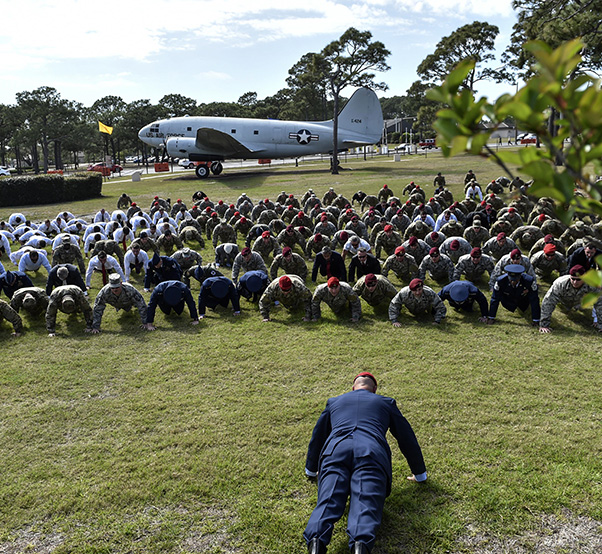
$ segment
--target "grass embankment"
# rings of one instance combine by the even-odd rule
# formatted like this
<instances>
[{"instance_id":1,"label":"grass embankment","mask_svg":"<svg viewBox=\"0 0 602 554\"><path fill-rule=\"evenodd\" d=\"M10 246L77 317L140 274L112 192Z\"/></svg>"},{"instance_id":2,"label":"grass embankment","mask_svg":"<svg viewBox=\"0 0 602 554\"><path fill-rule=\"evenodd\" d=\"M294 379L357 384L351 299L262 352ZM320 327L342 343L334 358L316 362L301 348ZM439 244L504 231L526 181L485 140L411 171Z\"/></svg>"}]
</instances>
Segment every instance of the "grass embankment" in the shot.
<instances>
[{"instance_id":1,"label":"grass embankment","mask_svg":"<svg viewBox=\"0 0 602 554\"><path fill-rule=\"evenodd\" d=\"M477 532L506 537L538 525L542 513L570 512L602 519L600 404L602 350L600 336L589 331L590 316L556 314L553 335L539 335L523 317L500 310L499 323L490 327L479 324L476 317L449 311L446 323L437 327L404 315L402 329L391 329L385 311L365 307L363 320L356 326L324 309L321 323L302 323L301 315L276 310L273 323L263 324L255 306L243 300L240 319L223 310L212 313L195 328L186 317L157 316L158 332L141 332L137 314L116 315L112 308L106 309L101 336L85 336L81 317L58 316L57 338L46 337L43 321L25 317L26 334L11 341L6 321L2 324L3 362L0 368L2 471L0 475L0 552L104 552L303 553L301 534L315 501L316 489L302 476L307 445L314 424L328 397L349 390L351 377L359 370L373 370L379 379L379 393L395 397L420 439L430 476L424 487L407 482L408 466L393 444L394 481L375 553L460 551L458 537ZM253 198L274 197L282 190L300 195L311 186L320 196L331 186L347 196L360 189L373 194L386 182L397 195L411 179L431 190L434 174L441 169L456 196L465 171L471 167L484 185L500 172L477 158L444 159L431 154L426 158L404 158L398 163L380 160L349 163L340 176L329 176L322 165L229 171L216 180L198 181L190 174L142 181L112 180L105 185L102 199L65 205L23 208L35 221L65 208L76 214L91 214L103 206L112 209L124 191L145 208L155 194L189 201L193 192L202 188L212 199L234 200L244 190ZM329 553L347 553L344 523L338 524ZM212 261L211 248L201 251L206 261ZM94 276L92 300L101 280ZM44 274L33 277L41 287Z\"/></svg>"}]
</instances>

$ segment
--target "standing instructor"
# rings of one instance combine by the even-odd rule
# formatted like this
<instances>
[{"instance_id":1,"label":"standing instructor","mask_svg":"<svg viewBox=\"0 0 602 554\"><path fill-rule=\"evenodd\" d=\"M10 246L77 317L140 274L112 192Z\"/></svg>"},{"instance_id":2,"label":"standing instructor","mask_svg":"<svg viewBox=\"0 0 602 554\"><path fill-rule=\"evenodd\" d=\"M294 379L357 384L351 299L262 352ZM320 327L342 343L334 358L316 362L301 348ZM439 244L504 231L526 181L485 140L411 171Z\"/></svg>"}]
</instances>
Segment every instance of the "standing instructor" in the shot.
<instances>
[{"instance_id":1,"label":"standing instructor","mask_svg":"<svg viewBox=\"0 0 602 554\"><path fill-rule=\"evenodd\" d=\"M350 498L347 530L352 554L368 554L373 547L376 532L381 522L385 498L390 493L392 477L391 452L385 436L389 429L395 438L413 473L408 479L414 481L424 481L428 477L421 450L413 430L398 408L394 399L376 395L377 383L375 377L366 371L355 376L351 392L329 399L315 426L308 450L305 472L310 479L318 477L318 503L311 515L304 534L309 554L324 554L331 537L334 524L343 515L348 497Z\"/></svg>"}]
</instances>

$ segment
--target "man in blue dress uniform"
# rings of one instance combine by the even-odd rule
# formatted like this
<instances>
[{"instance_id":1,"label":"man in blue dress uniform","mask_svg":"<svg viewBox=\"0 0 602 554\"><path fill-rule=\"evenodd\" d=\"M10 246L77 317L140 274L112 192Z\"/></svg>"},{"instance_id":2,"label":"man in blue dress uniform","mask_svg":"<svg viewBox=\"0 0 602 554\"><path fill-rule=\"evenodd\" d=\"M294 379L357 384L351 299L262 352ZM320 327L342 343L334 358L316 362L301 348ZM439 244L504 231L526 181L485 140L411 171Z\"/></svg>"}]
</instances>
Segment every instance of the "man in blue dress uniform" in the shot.
<instances>
[{"instance_id":1,"label":"man in blue dress uniform","mask_svg":"<svg viewBox=\"0 0 602 554\"><path fill-rule=\"evenodd\" d=\"M531 306L531 315L534 326L539 326L540 314L541 313L538 292L538 287L533 277L525 273L525 267L519 264L510 264L504 267L505 274L500 277L496 280L490 302L490 307L488 317L488 324L494 324L500 302L503 307L512 312L515 312L517 308L524 312Z\"/></svg>"},{"instance_id":2,"label":"man in blue dress uniform","mask_svg":"<svg viewBox=\"0 0 602 554\"><path fill-rule=\"evenodd\" d=\"M375 377L366 371L355 376L352 391L337 397L330 398L314 429L308 450L305 472L310 479L318 477L318 500L304 533L310 554L324 554L330 541L334 524L343 515L348 497L350 498L347 529L352 554L369 554L375 541L375 534L381 522L385 498L390 493L392 477L391 452L386 439L387 429L394 436L413 473L408 479L419 482L426 480L427 474L421 450L413 430L398 408L394 399L374 394L378 386Z\"/></svg>"}]
</instances>

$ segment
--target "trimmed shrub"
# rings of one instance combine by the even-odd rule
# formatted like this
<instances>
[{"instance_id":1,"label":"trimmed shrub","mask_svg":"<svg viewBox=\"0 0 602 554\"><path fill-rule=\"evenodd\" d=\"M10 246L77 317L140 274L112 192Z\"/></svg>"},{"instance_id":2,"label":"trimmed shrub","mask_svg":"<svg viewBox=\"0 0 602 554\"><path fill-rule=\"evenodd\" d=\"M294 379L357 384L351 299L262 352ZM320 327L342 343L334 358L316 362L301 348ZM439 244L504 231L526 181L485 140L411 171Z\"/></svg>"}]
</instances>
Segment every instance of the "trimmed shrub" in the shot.
<instances>
[{"instance_id":1,"label":"trimmed shrub","mask_svg":"<svg viewBox=\"0 0 602 554\"><path fill-rule=\"evenodd\" d=\"M57 203L65 201L81 200L101 196L103 179L101 174L96 172L84 172L65 177L59 174L16 176L0 178L0 207Z\"/></svg>"}]
</instances>

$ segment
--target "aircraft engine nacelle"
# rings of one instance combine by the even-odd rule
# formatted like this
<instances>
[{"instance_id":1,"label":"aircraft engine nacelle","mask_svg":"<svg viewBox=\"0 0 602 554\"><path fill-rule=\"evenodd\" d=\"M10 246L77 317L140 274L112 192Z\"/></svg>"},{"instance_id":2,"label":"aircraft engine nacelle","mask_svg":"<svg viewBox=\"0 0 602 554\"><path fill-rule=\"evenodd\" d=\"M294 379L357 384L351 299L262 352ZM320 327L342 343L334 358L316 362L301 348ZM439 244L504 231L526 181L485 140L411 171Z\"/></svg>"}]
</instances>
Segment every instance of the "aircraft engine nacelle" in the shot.
<instances>
[{"instance_id":1,"label":"aircraft engine nacelle","mask_svg":"<svg viewBox=\"0 0 602 554\"><path fill-rule=\"evenodd\" d=\"M179 158L187 158L192 161L208 161L210 162L224 159L222 155L211 153L202 153L196 143L196 139L191 137L169 137L165 143L167 152L170 157Z\"/></svg>"},{"instance_id":2,"label":"aircraft engine nacelle","mask_svg":"<svg viewBox=\"0 0 602 554\"><path fill-rule=\"evenodd\" d=\"M198 152L198 148L196 146L196 142L195 138L187 137L169 137L165 143L167 152L170 157L189 158L190 153Z\"/></svg>"}]
</instances>

